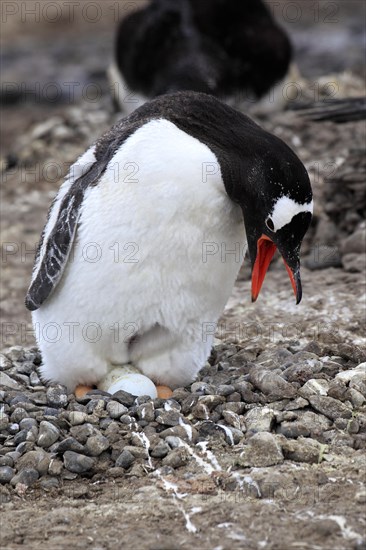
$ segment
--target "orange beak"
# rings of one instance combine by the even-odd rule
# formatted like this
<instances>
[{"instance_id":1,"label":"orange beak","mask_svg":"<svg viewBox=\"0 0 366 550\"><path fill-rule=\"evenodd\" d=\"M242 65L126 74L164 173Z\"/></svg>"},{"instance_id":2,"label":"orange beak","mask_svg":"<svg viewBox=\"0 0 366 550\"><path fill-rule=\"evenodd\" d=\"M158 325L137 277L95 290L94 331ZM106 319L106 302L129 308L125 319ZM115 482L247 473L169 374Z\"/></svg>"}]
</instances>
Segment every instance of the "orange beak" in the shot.
<instances>
[{"instance_id":1,"label":"orange beak","mask_svg":"<svg viewBox=\"0 0 366 550\"><path fill-rule=\"evenodd\" d=\"M255 262L252 271L252 302L256 301L263 283L267 271L277 247L270 238L263 234L257 241L257 253ZM296 281L294 274L284 259L285 266L290 278L293 289L298 303L301 298L301 292L299 296L299 281Z\"/></svg>"}]
</instances>

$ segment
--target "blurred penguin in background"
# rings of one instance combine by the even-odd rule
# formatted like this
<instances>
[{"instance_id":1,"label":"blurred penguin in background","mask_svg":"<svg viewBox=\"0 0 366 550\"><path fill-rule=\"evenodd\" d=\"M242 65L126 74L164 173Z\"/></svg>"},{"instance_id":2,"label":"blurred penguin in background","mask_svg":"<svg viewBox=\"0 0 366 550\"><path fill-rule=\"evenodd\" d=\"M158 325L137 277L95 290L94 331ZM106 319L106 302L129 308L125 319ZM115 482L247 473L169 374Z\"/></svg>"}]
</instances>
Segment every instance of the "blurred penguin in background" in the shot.
<instances>
[{"instance_id":1,"label":"blurred penguin in background","mask_svg":"<svg viewBox=\"0 0 366 550\"><path fill-rule=\"evenodd\" d=\"M212 94L234 106L261 100L272 108L277 106L276 94L272 94L270 100L264 98L274 86L283 80L288 71L291 59L291 44L285 32L277 25L268 8L262 0L152 0L147 6L130 14L118 26L115 50L115 61L109 70L109 77L118 107L128 114L146 101L156 96L182 90L190 90Z\"/></svg>"}]
</instances>

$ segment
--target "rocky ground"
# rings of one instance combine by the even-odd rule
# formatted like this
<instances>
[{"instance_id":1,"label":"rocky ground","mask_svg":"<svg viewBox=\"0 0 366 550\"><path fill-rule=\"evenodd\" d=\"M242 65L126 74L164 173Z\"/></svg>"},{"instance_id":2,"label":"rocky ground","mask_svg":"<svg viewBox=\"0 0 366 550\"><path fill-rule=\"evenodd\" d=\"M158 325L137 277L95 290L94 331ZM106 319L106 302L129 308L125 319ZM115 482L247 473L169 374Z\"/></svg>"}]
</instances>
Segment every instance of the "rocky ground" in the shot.
<instances>
[{"instance_id":1,"label":"rocky ground","mask_svg":"<svg viewBox=\"0 0 366 550\"><path fill-rule=\"evenodd\" d=\"M297 307L281 260L274 261L257 303L250 304L249 266L244 265L216 332L216 344L208 363L192 386L174 391L172 400L164 401L95 392L80 400L60 386L43 384L37 371L42 358L34 347L29 315L22 305L31 270L33 252L50 203L67 168L85 148L120 116L114 112L104 73L108 26L102 27L99 47L89 26L76 36L65 26L66 41L49 43L50 29L40 33L33 43L43 40L50 51L40 48L44 63L37 62L27 44L27 28L22 35L21 47L13 47L5 72L9 82L27 57L26 80L37 69L47 83L61 73L67 82L71 71L82 66L81 81L98 81L103 92L98 102L79 97L73 103L8 105L3 130L5 151L2 160L2 293L0 299L3 353L0 357L0 463L1 545L5 548L66 548L166 550L199 546L204 550L239 548L344 550L366 548L365 444L366 440L365 240L365 123L313 123L290 109L257 119L296 150L310 173L315 195L314 223L303 245L303 302ZM305 100L329 97L335 85L339 96L365 93L360 71L360 56L355 45L360 26L357 17L343 17L342 24L325 27L307 24L287 27L298 44L298 62L303 76L297 80ZM76 44L80 55L71 65L68 60ZM326 36L335 54L326 53ZM88 48L94 48L95 56L88 56ZM310 42L308 36L322 38Z\"/></svg>"}]
</instances>

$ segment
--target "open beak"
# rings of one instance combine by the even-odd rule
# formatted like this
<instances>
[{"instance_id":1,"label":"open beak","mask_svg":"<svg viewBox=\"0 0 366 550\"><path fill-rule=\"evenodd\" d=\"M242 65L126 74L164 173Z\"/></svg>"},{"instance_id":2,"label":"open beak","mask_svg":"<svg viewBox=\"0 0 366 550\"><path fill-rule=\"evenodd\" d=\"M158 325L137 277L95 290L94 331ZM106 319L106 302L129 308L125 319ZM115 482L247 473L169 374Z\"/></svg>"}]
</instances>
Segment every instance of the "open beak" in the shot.
<instances>
[{"instance_id":1,"label":"open beak","mask_svg":"<svg viewBox=\"0 0 366 550\"><path fill-rule=\"evenodd\" d=\"M256 257L252 271L252 302L256 301L263 283L267 271L274 254L277 248L276 246L270 238L263 234L257 241L257 252ZM289 275L296 299L297 304L301 301L302 291L299 267L297 265L296 269L291 269L284 258L285 266Z\"/></svg>"}]
</instances>

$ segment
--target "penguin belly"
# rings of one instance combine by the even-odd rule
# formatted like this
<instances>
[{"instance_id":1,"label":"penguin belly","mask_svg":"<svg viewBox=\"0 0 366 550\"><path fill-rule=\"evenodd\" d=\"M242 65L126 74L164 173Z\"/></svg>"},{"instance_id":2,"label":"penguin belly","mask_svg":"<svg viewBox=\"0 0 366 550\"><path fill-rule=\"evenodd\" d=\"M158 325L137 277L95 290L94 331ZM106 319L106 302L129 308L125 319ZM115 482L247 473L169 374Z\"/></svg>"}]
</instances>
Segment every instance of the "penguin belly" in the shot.
<instances>
[{"instance_id":1,"label":"penguin belly","mask_svg":"<svg viewBox=\"0 0 366 550\"><path fill-rule=\"evenodd\" d=\"M96 186L89 188L84 199L75 242L62 279L47 301L32 314L35 331L43 359L42 374L45 379L63 383L71 390L78 384L97 384L113 365L131 362L155 382L175 388L191 382L205 363L212 347L213 329L230 295L246 249L246 240L242 211L226 194L217 158L208 147L163 118L149 122L141 127L118 148Z\"/></svg>"}]
</instances>

